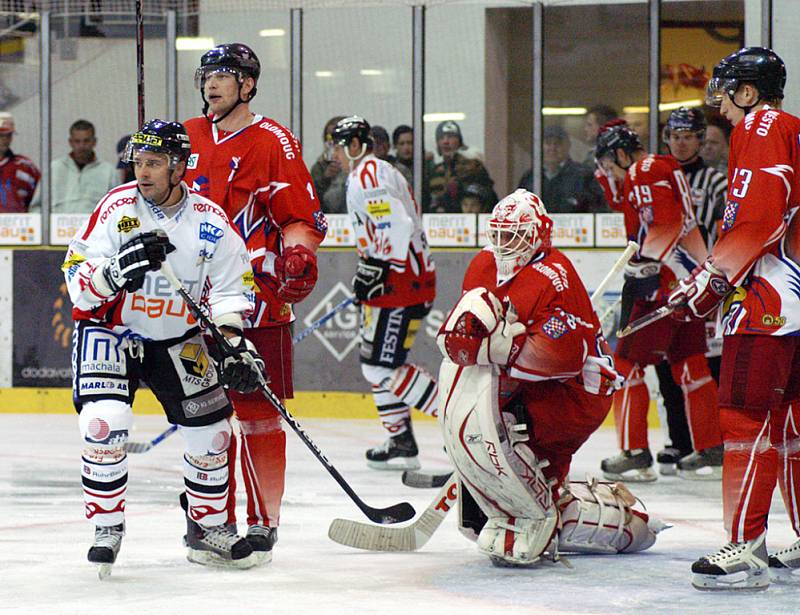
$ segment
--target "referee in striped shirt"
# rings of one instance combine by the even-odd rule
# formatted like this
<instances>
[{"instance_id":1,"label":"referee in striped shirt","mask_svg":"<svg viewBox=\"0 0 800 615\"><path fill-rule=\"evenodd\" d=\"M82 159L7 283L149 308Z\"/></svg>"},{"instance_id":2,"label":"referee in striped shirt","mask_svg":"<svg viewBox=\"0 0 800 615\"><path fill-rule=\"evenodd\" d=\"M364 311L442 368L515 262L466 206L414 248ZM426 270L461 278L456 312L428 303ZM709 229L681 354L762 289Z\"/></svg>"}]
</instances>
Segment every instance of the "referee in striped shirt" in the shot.
<instances>
[{"instance_id":1,"label":"referee in striped shirt","mask_svg":"<svg viewBox=\"0 0 800 615\"><path fill-rule=\"evenodd\" d=\"M717 238L718 222L722 218L727 190L727 176L714 168L706 165L699 154L707 125L703 112L696 108L680 107L672 112L663 131L663 140L672 156L680 163L689 183L698 226L710 252ZM665 362L656 367L660 389L667 415L668 428L671 445L656 455L662 474L679 474L685 478L695 478L696 474L685 470L707 463L716 465L717 460L721 465L721 451L693 452L681 390L672 377L669 365ZM713 339L714 323L707 323L707 332L710 325L708 361L710 370L715 380L719 381L721 343ZM706 459L688 459L687 454L696 457L705 453ZM685 457L683 465L678 461Z\"/></svg>"}]
</instances>

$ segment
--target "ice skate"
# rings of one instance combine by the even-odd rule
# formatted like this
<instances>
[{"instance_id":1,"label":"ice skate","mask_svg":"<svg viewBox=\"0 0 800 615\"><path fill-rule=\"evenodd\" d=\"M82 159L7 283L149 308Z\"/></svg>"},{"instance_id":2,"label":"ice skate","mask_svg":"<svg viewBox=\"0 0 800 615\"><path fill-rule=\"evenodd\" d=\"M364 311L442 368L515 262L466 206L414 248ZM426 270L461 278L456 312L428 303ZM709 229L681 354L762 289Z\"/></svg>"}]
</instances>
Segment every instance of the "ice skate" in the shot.
<instances>
[{"instance_id":1,"label":"ice skate","mask_svg":"<svg viewBox=\"0 0 800 615\"><path fill-rule=\"evenodd\" d=\"M252 567L259 563L257 558L253 554L253 549L247 540L237 535L235 524L225 524L209 527L201 526L186 515L187 531L182 540L187 548L187 559L191 562L209 566L229 567L244 569ZM181 505L185 512L188 507L185 492L180 497Z\"/></svg>"},{"instance_id":2,"label":"ice skate","mask_svg":"<svg viewBox=\"0 0 800 615\"><path fill-rule=\"evenodd\" d=\"M389 437L382 445L366 450L367 466L374 469L383 470L416 470L420 468L420 464L417 458L418 448L410 424L406 431L398 435Z\"/></svg>"},{"instance_id":3,"label":"ice skate","mask_svg":"<svg viewBox=\"0 0 800 615\"><path fill-rule=\"evenodd\" d=\"M679 476L684 479L691 480L721 480L722 474L723 446L709 448L698 452L694 452L680 459L677 464L677 471Z\"/></svg>"},{"instance_id":4,"label":"ice skate","mask_svg":"<svg viewBox=\"0 0 800 615\"><path fill-rule=\"evenodd\" d=\"M768 557L765 541L766 531L753 540L740 543L729 543L713 554L699 559L692 566L692 585L699 590L743 590L756 591L768 589L770 577L768 569Z\"/></svg>"},{"instance_id":5,"label":"ice skate","mask_svg":"<svg viewBox=\"0 0 800 615\"><path fill-rule=\"evenodd\" d=\"M663 476L672 476L677 475L677 464L680 459L688 454L680 451L679 449L670 446L658 452L657 455L656 460L658 464L659 473Z\"/></svg>"},{"instance_id":6,"label":"ice skate","mask_svg":"<svg viewBox=\"0 0 800 615\"><path fill-rule=\"evenodd\" d=\"M272 527L256 524L248 527L247 533L245 539L249 544L253 552L253 556L257 559L259 564L267 563L272 560L272 550L274 545L278 539L277 527Z\"/></svg>"},{"instance_id":7,"label":"ice skate","mask_svg":"<svg viewBox=\"0 0 800 615\"><path fill-rule=\"evenodd\" d=\"M605 479L614 481L633 482L651 482L656 480L657 476L652 467L653 459L649 449L638 449L634 451L622 451L616 456L604 459L601 463L601 469Z\"/></svg>"},{"instance_id":8,"label":"ice skate","mask_svg":"<svg viewBox=\"0 0 800 615\"><path fill-rule=\"evenodd\" d=\"M125 532L123 523L115 526L97 526L95 529L95 540L93 545L89 550L87 556L88 561L98 565L98 575L101 580L110 575L112 567L120 550L122 538Z\"/></svg>"},{"instance_id":9,"label":"ice skate","mask_svg":"<svg viewBox=\"0 0 800 615\"><path fill-rule=\"evenodd\" d=\"M800 581L800 539L790 546L776 552L768 558L770 579L775 582L779 582Z\"/></svg>"}]
</instances>

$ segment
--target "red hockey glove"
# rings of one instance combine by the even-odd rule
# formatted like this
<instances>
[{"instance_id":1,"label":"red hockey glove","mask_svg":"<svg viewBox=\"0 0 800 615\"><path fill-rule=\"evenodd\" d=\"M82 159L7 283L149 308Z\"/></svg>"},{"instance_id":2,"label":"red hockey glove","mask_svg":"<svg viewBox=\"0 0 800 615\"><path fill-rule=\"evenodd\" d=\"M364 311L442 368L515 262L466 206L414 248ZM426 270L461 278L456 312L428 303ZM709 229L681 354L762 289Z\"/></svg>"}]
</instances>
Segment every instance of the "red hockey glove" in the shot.
<instances>
[{"instance_id":1,"label":"red hockey glove","mask_svg":"<svg viewBox=\"0 0 800 615\"><path fill-rule=\"evenodd\" d=\"M708 315L732 292L733 288L722 273L707 261L702 266L695 269L690 277L680 281L677 288L671 294L668 301L670 305L677 306L672 315L675 319L684 320L694 318L701 319Z\"/></svg>"},{"instance_id":2,"label":"red hockey glove","mask_svg":"<svg viewBox=\"0 0 800 615\"><path fill-rule=\"evenodd\" d=\"M288 303L296 303L302 300L312 292L318 277L317 260L315 253L303 245L296 245L285 249L275 260L275 271L279 286L277 292L278 297Z\"/></svg>"}]
</instances>

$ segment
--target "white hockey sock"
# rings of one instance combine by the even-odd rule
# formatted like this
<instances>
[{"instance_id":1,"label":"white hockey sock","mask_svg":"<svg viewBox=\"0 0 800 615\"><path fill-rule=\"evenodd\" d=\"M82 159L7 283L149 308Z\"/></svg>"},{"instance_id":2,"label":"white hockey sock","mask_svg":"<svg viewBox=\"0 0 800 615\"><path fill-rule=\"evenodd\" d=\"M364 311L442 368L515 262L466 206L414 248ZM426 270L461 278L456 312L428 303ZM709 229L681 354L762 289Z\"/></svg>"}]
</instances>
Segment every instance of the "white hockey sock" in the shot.
<instances>
[{"instance_id":1,"label":"white hockey sock","mask_svg":"<svg viewBox=\"0 0 800 615\"><path fill-rule=\"evenodd\" d=\"M438 387L436 381L421 367L411 364L405 364L395 370L388 384L388 388L396 397L409 406L416 408L424 413L434 417L438 417Z\"/></svg>"},{"instance_id":2,"label":"white hockey sock","mask_svg":"<svg viewBox=\"0 0 800 615\"><path fill-rule=\"evenodd\" d=\"M373 397L382 425L390 436L395 436L405 432L407 429L407 420L410 414L409 406L389 391L381 386L373 384L371 388Z\"/></svg>"},{"instance_id":3,"label":"white hockey sock","mask_svg":"<svg viewBox=\"0 0 800 615\"><path fill-rule=\"evenodd\" d=\"M194 455L184 454L184 480L188 502L187 514L192 520L205 527L210 527L224 524L227 519L226 503L228 496L228 459L227 451L217 455L192 456Z\"/></svg>"},{"instance_id":4,"label":"white hockey sock","mask_svg":"<svg viewBox=\"0 0 800 615\"><path fill-rule=\"evenodd\" d=\"M124 522L125 498L128 476L128 469L127 456L122 450L114 455L105 456L94 451L89 451L87 447L82 457L82 481L86 518L95 525L103 527L117 525Z\"/></svg>"}]
</instances>

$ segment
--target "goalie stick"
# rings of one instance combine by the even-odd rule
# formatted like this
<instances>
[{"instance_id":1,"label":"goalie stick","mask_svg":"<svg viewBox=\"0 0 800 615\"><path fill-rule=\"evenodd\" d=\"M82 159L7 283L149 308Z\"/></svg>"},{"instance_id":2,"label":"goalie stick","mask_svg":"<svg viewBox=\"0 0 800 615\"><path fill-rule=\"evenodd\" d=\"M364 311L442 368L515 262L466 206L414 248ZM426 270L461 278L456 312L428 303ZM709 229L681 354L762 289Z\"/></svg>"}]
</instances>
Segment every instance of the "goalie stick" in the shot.
<instances>
[{"instance_id":1,"label":"goalie stick","mask_svg":"<svg viewBox=\"0 0 800 615\"><path fill-rule=\"evenodd\" d=\"M408 552L415 551L424 546L457 500L457 479L454 474L441 489L434 500L417 520L405 527L386 527L371 525L355 521L337 518L330 525L328 535L330 539L342 545L360 549L376 551ZM594 305L601 298L614 276L618 274L638 249L639 245L631 241L591 296L591 300Z\"/></svg>"},{"instance_id":2,"label":"goalie stick","mask_svg":"<svg viewBox=\"0 0 800 615\"><path fill-rule=\"evenodd\" d=\"M282 416L284 420L362 512L373 522L381 524L397 523L409 520L415 515L415 510L407 501L385 508L375 508L368 505L358 496L349 484L305 432L302 427L268 386L261 370L257 368L251 356L247 353L246 358L251 366L256 367L259 379L259 389L264 396ZM175 275L167 261L162 264L161 272L182 298L199 323L201 323L217 344L221 353L231 356L236 356L237 352L199 304L195 301Z\"/></svg>"},{"instance_id":3,"label":"goalie stick","mask_svg":"<svg viewBox=\"0 0 800 615\"><path fill-rule=\"evenodd\" d=\"M296 344L304 339L328 321L355 301L355 297L348 297L332 308L330 311L314 322L306 329L294 336L292 341ZM175 432L177 426L173 425L165 430L155 438L149 442L127 442L124 447L127 453L131 453L138 454L147 452Z\"/></svg>"},{"instance_id":4,"label":"goalie stick","mask_svg":"<svg viewBox=\"0 0 800 615\"><path fill-rule=\"evenodd\" d=\"M447 473L437 474L407 470L402 473L402 483L407 486L415 488L439 488L446 484L452 475L452 471Z\"/></svg>"}]
</instances>

